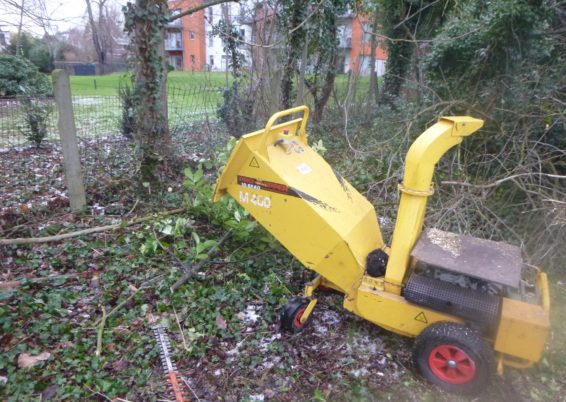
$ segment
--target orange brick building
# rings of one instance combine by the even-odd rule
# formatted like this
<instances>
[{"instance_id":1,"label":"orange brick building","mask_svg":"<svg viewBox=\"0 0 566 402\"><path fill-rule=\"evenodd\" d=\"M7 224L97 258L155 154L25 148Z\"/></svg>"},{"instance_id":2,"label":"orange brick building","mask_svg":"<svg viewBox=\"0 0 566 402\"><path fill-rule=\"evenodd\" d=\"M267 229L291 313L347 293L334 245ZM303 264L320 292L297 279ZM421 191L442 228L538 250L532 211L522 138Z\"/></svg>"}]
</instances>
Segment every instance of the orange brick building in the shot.
<instances>
[{"instance_id":1,"label":"orange brick building","mask_svg":"<svg viewBox=\"0 0 566 402\"><path fill-rule=\"evenodd\" d=\"M340 44L339 58L338 65L340 72L345 73L351 71L357 75L368 75L370 71L371 40L372 32L372 28L371 24L366 16L353 14L346 14L338 18L338 37ZM378 37L375 55L376 69L377 75L380 76L384 74L386 65L387 55L382 39Z\"/></svg>"},{"instance_id":2,"label":"orange brick building","mask_svg":"<svg viewBox=\"0 0 566 402\"><path fill-rule=\"evenodd\" d=\"M165 50L168 63L177 70L190 71L203 71L206 63L206 59L205 42L206 38L205 25L205 11L202 10L188 16L175 20L167 26L165 36ZM201 4L202 0L177 0L168 2L169 9L173 10L173 14L181 12L193 7Z\"/></svg>"}]
</instances>

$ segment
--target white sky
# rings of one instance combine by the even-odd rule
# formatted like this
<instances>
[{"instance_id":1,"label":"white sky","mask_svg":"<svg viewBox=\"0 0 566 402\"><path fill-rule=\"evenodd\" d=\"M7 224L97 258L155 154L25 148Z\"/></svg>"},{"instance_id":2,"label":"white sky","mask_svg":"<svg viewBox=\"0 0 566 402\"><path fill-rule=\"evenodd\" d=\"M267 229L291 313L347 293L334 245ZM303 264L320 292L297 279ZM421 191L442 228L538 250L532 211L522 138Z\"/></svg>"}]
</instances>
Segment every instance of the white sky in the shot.
<instances>
[{"instance_id":1,"label":"white sky","mask_svg":"<svg viewBox=\"0 0 566 402\"><path fill-rule=\"evenodd\" d=\"M84 0L0 0L0 26L3 31L16 32L20 18L19 11L9 3L15 3L20 4L24 1L24 8L28 10L32 14L38 15L47 14L48 18L46 23L49 33L63 32L73 27L80 26L84 26L86 19L86 4ZM42 36L45 30L39 24L28 17L24 17L23 31L33 33ZM110 0L107 2L116 4L120 8L127 3L127 0ZM42 3L45 5L45 13L42 13L40 7ZM93 4L94 11L96 14L97 6Z\"/></svg>"}]
</instances>

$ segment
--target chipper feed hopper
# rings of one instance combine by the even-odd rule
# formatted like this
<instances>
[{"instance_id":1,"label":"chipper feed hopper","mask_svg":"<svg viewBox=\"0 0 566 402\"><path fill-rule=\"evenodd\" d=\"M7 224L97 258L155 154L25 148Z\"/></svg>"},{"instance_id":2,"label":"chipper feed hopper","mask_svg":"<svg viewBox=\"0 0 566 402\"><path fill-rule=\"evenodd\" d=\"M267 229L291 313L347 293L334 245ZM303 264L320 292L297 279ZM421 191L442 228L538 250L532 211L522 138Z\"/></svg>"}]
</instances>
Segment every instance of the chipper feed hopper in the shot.
<instances>
[{"instance_id":1,"label":"chipper feed hopper","mask_svg":"<svg viewBox=\"0 0 566 402\"><path fill-rule=\"evenodd\" d=\"M316 291L320 285L343 293L345 309L377 325L399 334L416 338L413 354L416 366L427 379L449 391L472 394L483 390L496 372L502 373L504 366L526 368L540 359L549 330L549 300L547 275L522 262L520 249L508 244L440 231L436 229L422 230L427 198L433 193L432 178L435 165L445 152L482 127L484 121L468 117L444 117L418 137L408 151L395 228L390 247L384 243L374 207L318 154L307 143L306 128L309 110L303 106L277 113L271 117L264 129L243 136L236 145L217 183L214 197L216 201L227 193L239 203L306 267L319 274L305 286L304 297L291 300L283 309L282 327L298 332L306 325L317 302ZM279 119L292 115L300 116L282 123Z\"/></svg>"}]
</instances>

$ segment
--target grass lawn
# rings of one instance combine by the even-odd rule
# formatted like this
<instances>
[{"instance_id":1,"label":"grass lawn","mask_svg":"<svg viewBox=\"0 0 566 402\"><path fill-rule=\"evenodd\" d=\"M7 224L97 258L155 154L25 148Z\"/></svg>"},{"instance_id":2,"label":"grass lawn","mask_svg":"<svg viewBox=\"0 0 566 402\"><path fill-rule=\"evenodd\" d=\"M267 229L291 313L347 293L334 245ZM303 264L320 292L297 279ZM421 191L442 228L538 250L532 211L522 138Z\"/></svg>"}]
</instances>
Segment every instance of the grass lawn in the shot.
<instances>
[{"instance_id":1,"label":"grass lawn","mask_svg":"<svg viewBox=\"0 0 566 402\"><path fill-rule=\"evenodd\" d=\"M117 95L117 91L120 83L128 83L129 79L126 73L115 73L110 75L98 76L70 76L71 86L73 95L82 96L112 96ZM168 74L168 86L171 88L202 87L221 87L226 85L226 74L223 72L187 72L173 71ZM348 81L348 76L345 74L339 74L335 80L335 87L339 94L343 95L347 89ZM369 85L369 77L360 77L355 77L358 92L365 93Z\"/></svg>"},{"instance_id":2,"label":"grass lawn","mask_svg":"<svg viewBox=\"0 0 566 402\"><path fill-rule=\"evenodd\" d=\"M126 73L115 73L110 75L98 76L70 76L72 94L79 96L116 96L120 83L129 83L129 78ZM219 87L225 85L226 73L210 72L185 72L173 71L168 74L168 85L175 88L200 86L205 87Z\"/></svg>"}]
</instances>

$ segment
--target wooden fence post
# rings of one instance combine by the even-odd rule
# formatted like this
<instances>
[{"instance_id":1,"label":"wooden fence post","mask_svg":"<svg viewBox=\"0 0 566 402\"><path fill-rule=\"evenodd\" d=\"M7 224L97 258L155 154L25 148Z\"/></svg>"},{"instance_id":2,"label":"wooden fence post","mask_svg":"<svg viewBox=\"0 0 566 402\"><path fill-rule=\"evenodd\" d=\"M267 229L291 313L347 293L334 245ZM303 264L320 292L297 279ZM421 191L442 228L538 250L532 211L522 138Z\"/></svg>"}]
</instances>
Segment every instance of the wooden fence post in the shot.
<instances>
[{"instance_id":1,"label":"wooden fence post","mask_svg":"<svg viewBox=\"0 0 566 402\"><path fill-rule=\"evenodd\" d=\"M79 212L85 207L86 201L84 185L77 140L75 123L72 104L69 77L66 71L58 69L53 71L52 76L53 88L59 115L58 122L58 126L62 149L64 162L65 180L69 194L71 210L74 212Z\"/></svg>"}]
</instances>

